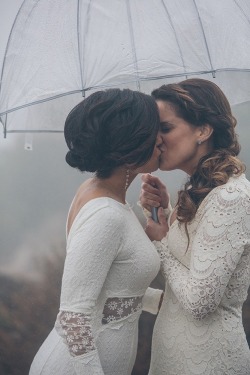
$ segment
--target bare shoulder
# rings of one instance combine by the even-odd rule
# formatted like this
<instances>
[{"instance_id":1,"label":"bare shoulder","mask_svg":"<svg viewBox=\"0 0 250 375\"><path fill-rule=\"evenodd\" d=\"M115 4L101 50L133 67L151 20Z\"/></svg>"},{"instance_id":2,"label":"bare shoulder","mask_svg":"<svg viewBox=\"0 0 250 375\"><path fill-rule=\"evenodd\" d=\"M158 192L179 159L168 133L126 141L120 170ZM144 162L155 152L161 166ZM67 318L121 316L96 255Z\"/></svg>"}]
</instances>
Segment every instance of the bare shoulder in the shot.
<instances>
[{"instance_id":1,"label":"bare shoulder","mask_svg":"<svg viewBox=\"0 0 250 375\"><path fill-rule=\"evenodd\" d=\"M75 196L73 201L68 215L67 227L67 231L68 233L77 215L83 206L91 200L99 197L102 196L101 192L93 186L91 177L90 179L86 180L78 189Z\"/></svg>"}]
</instances>

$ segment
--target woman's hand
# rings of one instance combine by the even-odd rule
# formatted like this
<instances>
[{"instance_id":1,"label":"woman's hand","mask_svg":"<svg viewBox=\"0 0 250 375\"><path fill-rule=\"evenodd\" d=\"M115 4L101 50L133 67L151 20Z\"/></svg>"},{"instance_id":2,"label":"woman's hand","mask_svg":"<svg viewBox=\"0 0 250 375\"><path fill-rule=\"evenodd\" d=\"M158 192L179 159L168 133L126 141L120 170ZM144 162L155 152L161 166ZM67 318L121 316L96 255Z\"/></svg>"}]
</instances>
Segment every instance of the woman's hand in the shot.
<instances>
[{"instance_id":1,"label":"woman's hand","mask_svg":"<svg viewBox=\"0 0 250 375\"><path fill-rule=\"evenodd\" d=\"M164 211L162 207L160 207L158 211L158 217L159 223L154 222L152 218L148 218L147 221L146 228L145 226L145 231L151 241L155 240L158 241L162 240L166 235L169 229L168 225Z\"/></svg>"},{"instance_id":2,"label":"woman's hand","mask_svg":"<svg viewBox=\"0 0 250 375\"><path fill-rule=\"evenodd\" d=\"M142 177L142 183L140 195L139 197L140 201L142 207L148 209L146 210L151 211L152 207L160 207L167 208L169 203L169 195L165 186L158 177L148 174L143 174Z\"/></svg>"}]
</instances>

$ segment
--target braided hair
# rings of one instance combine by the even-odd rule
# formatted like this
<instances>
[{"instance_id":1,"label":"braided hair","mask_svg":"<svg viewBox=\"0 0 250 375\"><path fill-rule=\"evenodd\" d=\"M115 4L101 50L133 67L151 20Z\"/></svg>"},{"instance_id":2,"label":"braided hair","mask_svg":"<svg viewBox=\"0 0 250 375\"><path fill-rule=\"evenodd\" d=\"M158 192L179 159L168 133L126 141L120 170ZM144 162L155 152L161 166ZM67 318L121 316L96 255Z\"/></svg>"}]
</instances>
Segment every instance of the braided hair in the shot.
<instances>
[{"instance_id":1,"label":"braided hair","mask_svg":"<svg viewBox=\"0 0 250 375\"><path fill-rule=\"evenodd\" d=\"M212 139L213 141L213 151L201 158L195 171L190 177L182 190L178 192L177 213L177 218L180 223L184 223L187 230L187 223L192 221L200 204L210 191L217 186L225 184L232 175L239 175L243 173L245 169L244 165L237 157L240 151L240 147L237 135L235 132L236 120L232 113L230 105L226 97L220 88L212 82L207 80L194 78L185 80L176 84L172 84L164 85L152 92L154 99L168 102L173 106L178 116L194 126L200 127L205 124L209 124L213 129Z\"/></svg>"}]
</instances>

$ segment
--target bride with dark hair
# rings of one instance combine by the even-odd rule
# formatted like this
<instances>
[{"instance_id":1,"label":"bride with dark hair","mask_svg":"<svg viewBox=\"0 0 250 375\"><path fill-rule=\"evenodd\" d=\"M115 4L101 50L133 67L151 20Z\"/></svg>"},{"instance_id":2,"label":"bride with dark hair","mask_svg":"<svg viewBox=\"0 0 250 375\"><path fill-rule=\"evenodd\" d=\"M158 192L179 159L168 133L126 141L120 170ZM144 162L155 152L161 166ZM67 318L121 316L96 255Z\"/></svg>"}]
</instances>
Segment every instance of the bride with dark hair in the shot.
<instances>
[{"instance_id":1,"label":"bride with dark hair","mask_svg":"<svg viewBox=\"0 0 250 375\"><path fill-rule=\"evenodd\" d=\"M155 171L159 165L161 139L158 135L159 127L159 116L157 106L153 98L149 95L129 90L110 89L92 94L75 107L66 118L64 134L69 150L66 156L66 161L70 166L79 170L93 172L94 176L82 184L77 191L70 208L67 223L67 250L62 281L60 307L54 328L39 350L31 366L30 375L119 375L130 375L135 361L138 337L138 322L142 309L143 298L145 291L158 272L160 263L158 254L126 200L126 192L130 184L138 173Z\"/></svg>"}]
</instances>

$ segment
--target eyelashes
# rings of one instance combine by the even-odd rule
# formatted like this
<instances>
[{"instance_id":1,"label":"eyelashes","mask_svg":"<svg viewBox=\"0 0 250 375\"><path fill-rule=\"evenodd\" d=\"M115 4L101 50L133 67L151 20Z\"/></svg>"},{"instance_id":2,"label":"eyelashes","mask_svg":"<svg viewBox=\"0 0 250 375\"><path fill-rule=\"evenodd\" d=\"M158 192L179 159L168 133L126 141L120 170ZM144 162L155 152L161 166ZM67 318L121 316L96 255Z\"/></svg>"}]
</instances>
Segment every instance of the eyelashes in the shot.
<instances>
[{"instance_id":1,"label":"eyelashes","mask_svg":"<svg viewBox=\"0 0 250 375\"><path fill-rule=\"evenodd\" d=\"M170 132L171 128L165 126L161 126L160 129L160 130L162 133L166 133Z\"/></svg>"}]
</instances>

